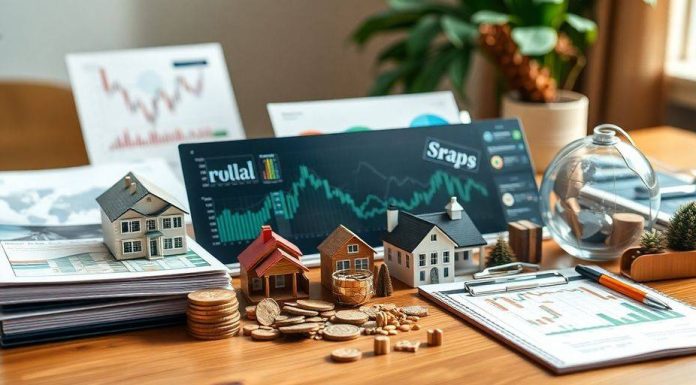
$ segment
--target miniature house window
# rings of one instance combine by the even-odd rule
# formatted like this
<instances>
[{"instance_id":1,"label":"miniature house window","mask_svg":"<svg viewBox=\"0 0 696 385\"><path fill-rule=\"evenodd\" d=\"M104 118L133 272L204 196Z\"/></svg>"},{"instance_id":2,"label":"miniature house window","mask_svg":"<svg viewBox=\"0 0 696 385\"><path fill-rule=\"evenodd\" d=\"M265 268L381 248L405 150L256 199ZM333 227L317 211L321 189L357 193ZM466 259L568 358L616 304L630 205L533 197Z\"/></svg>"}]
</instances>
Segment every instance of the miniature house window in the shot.
<instances>
[{"instance_id":1,"label":"miniature house window","mask_svg":"<svg viewBox=\"0 0 696 385\"><path fill-rule=\"evenodd\" d=\"M278 276L274 276L275 282L275 288L284 288L285 286L285 276L283 275L276 275Z\"/></svg>"},{"instance_id":2,"label":"miniature house window","mask_svg":"<svg viewBox=\"0 0 696 385\"><path fill-rule=\"evenodd\" d=\"M392 259L392 250L391 248L387 248L387 256L389 261L393 260Z\"/></svg>"},{"instance_id":3,"label":"miniature house window","mask_svg":"<svg viewBox=\"0 0 696 385\"><path fill-rule=\"evenodd\" d=\"M183 238L181 237L175 237L174 240L174 247L177 248L182 248L183 246Z\"/></svg>"},{"instance_id":4,"label":"miniature house window","mask_svg":"<svg viewBox=\"0 0 696 385\"><path fill-rule=\"evenodd\" d=\"M152 231L156 230L156 220L154 219L147 219L146 222L146 227L147 231Z\"/></svg>"},{"instance_id":5,"label":"miniature house window","mask_svg":"<svg viewBox=\"0 0 696 385\"><path fill-rule=\"evenodd\" d=\"M121 223L121 231L122 233L126 233L139 232L140 230L140 220L123 220Z\"/></svg>"},{"instance_id":6,"label":"miniature house window","mask_svg":"<svg viewBox=\"0 0 696 385\"><path fill-rule=\"evenodd\" d=\"M438 262L438 254L437 252L433 252L430 257L431 259L430 261L431 265L436 265Z\"/></svg>"},{"instance_id":7,"label":"miniature house window","mask_svg":"<svg viewBox=\"0 0 696 385\"><path fill-rule=\"evenodd\" d=\"M430 239L432 241L437 241L437 234L431 234Z\"/></svg>"},{"instance_id":8,"label":"miniature house window","mask_svg":"<svg viewBox=\"0 0 696 385\"><path fill-rule=\"evenodd\" d=\"M262 280L259 278L255 278L257 277L251 279L252 286L252 290L254 291L257 291L262 290Z\"/></svg>"},{"instance_id":9,"label":"miniature house window","mask_svg":"<svg viewBox=\"0 0 696 385\"><path fill-rule=\"evenodd\" d=\"M455 252L455 262L458 262L459 260L459 254Z\"/></svg>"},{"instance_id":10,"label":"miniature house window","mask_svg":"<svg viewBox=\"0 0 696 385\"><path fill-rule=\"evenodd\" d=\"M174 217L173 220L173 227L176 228L181 228L182 226L182 218L180 217Z\"/></svg>"},{"instance_id":11,"label":"miniature house window","mask_svg":"<svg viewBox=\"0 0 696 385\"><path fill-rule=\"evenodd\" d=\"M443 254L443 263L449 263L450 261L450 256L449 251L445 251L441 254Z\"/></svg>"},{"instance_id":12,"label":"miniature house window","mask_svg":"<svg viewBox=\"0 0 696 385\"><path fill-rule=\"evenodd\" d=\"M421 282L424 282L425 280L425 271L420 271L420 277L419 277Z\"/></svg>"},{"instance_id":13,"label":"miniature house window","mask_svg":"<svg viewBox=\"0 0 696 385\"><path fill-rule=\"evenodd\" d=\"M368 270L368 258L358 258L354 260L355 268L356 269Z\"/></svg>"},{"instance_id":14,"label":"miniature house window","mask_svg":"<svg viewBox=\"0 0 696 385\"><path fill-rule=\"evenodd\" d=\"M462 254L463 260L468 260L470 255L470 251L464 251Z\"/></svg>"},{"instance_id":15,"label":"miniature house window","mask_svg":"<svg viewBox=\"0 0 696 385\"><path fill-rule=\"evenodd\" d=\"M424 254L420 254L419 257L419 266L422 267L426 266L426 255Z\"/></svg>"},{"instance_id":16,"label":"miniature house window","mask_svg":"<svg viewBox=\"0 0 696 385\"><path fill-rule=\"evenodd\" d=\"M141 241L137 240L133 241L123 241L122 248L123 246L123 253L125 254L141 252L142 250L142 245Z\"/></svg>"},{"instance_id":17,"label":"miniature house window","mask_svg":"<svg viewBox=\"0 0 696 385\"><path fill-rule=\"evenodd\" d=\"M405 256L406 268L409 268L410 266L410 256L408 255Z\"/></svg>"},{"instance_id":18,"label":"miniature house window","mask_svg":"<svg viewBox=\"0 0 696 385\"><path fill-rule=\"evenodd\" d=\"M162 228L164 229L168 229L172 228L172 222L171 218L163 218L162 221Z\"/></svg>"},{"instance_id":19,"label":"miniature house window","mask_svg":"<svg viewBox=\"0 0 696 385\"><path fill-rule=\"evenodd\" d=\"M349 254L358 253L358 244L350 244L347 246L347 250Z\"/></svg>"},{"instance_id":20,"label":"miniature house window","mask_svg":"<svg viewBox=\"0 0 696 385\"><path fill-rule=\"evenodd\" d=\"M444 277L448 277L449 275L449 268L447 267L446 266L443 270L443 275Z\"/></svg>"},{"instance_id":21,"label":"miniature house window","mask_svg":"<svg viewBox=\"0 0 696 385\"><path fill-rule=\"evenodd\" d=\"M166 249L172 249L173 247L173 245L172 238L164 238L163 241L163 248Z\"/></svg>"},{"instance_id":22,"label":"miniature house window","mask_svg":"<svg viewBox=\"0 0 696 385\"><path fill-rule=\"evenodd\" d=\"M339 270L349 269L350 267L350 261L348 260L340 260L336 262L336 268L337 272Z\"/></svg>"},{"instance_id":23,"label":"miniature house window","mask_svg":"<svg viewBox=\"0 0 696 385\"><path fill-rule=\"evenodd\" d=\"M402 263L401 252L402 251L397 251L397 263L400 264Z\"/></svg>"}]
</instances>

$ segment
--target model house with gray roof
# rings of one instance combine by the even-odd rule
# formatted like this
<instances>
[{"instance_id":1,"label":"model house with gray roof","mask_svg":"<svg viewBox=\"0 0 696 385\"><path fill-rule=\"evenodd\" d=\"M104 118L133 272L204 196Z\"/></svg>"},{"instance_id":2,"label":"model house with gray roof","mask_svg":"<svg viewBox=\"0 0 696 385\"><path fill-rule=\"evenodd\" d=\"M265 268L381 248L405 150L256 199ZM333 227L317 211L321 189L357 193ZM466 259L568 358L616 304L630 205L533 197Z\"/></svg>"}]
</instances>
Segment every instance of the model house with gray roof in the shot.
<instances>
[{"instance_id":1,"label":"model house with gray roof","mask_svg":"<svg viewBox=\"0 0 696 385\"><path fill-rule=\"evenodd\" d=\"M184 218L186 212L178 201L167 193L145 179L129 172L124 178L107 190L96 199L101 209L103 235L105 244L117 260L123 260L139 258L154 259L169 255L187 253L187 239Z\"/></svg>"},{"instance_id":2,"label":"model house with gray roof","mask_svg":"<svg viewBox=\"0 0 696 385\"><path fill-rule=\"evenodd\" d=\"M383 235L384 261L388 265L390 274L397 279L412 287L427 284L454 282L455 275L482 270L484 259L480 257L483 253L486 242L470 218L455 197L451 197L443 212L415 215L389 206L387 213L387 232ZM475 262L472 257L478 248L480 261Z\"/></svg>"}]
</instances>

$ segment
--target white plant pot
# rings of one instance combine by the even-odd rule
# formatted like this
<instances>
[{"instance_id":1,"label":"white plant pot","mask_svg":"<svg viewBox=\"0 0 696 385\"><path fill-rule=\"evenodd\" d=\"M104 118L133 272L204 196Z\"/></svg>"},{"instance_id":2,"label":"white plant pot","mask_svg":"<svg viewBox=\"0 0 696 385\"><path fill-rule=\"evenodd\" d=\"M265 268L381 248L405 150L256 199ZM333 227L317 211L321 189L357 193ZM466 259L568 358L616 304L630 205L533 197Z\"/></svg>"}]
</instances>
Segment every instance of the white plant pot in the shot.
<instances>
[{"instance_id":1,"label":"white plant pot","mask_svg":"<svg viewBox=\"0 0 696 385\"><path fill-rule=\"evenodd\" d=\"M530 149L533 164L537 172L543 172L561 148L573 141L587 135L588 103L588 97L575 92L560 90L559 95L559 101L551 103L536 103L520 101L509 94L505 95L502 101L502 116L508 118L515 117L519 118L524 130Z\"/></svg>"}]
</instances>

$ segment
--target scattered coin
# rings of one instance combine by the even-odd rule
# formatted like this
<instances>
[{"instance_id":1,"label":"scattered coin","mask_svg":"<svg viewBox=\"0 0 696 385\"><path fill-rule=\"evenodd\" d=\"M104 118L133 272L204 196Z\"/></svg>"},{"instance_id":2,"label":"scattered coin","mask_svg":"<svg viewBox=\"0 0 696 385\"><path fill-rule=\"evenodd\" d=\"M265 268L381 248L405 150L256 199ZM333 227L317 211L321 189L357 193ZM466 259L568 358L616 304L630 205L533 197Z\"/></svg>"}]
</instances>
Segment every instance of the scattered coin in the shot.
<instances>
[{"instance_id":1,"label":"scattered coin","mask_svg":"<svg viewBox=\"0 0 696 385\"><path fill-rule=\"evenodd\" d=\"M314 317L312 317L306 318L306 322L312 322L323 323L324 321L324 319L320 317L316 316Z\"/></svg>"},{"instance_id":2,"label":"scattered coin","mask_svg":"<svg viewBox=\"0 0 696 385\"><path fill-rule=\"evenodd\" d=\"M342 348L334 350L331 354L331 359L336 362L353 362L358 360L362 358L362 353L360 350L353 348Z\"/></svg>"},{"instance_id":3,"label":"scattered coin","mask_svg":"<svg viewBox=\"0 0 696 385\"><path fill-rule=\"evenodd\" d=\"M319 326L317 323L302 323L300 324L292 325L280 327L278 329L281 333L286 334L291 334L306 333L318 330Z\"/></svg>"},{"instance_id":4,"label":"scattered coin","mask_svg":"<svg viewBox=\"0 0 696 385\"><path fill-rule=\"evenodd\" d=\"M368 315L360 311L356 310L341 310L336 312L335 317L338 322L348 323L355 325L360 325L364 323L369 320Z\"/></svg>"},{"instance_id":5,"label":"scattered coin","mask_svg":"<svg viewBox=\"0 0 696 385\"><path fill-rule=\"evenodd\" d=\"M316 316L319 314L317 311L304 309L302 308L297 308L289 306L283 306L282 311L293 315L312 316Z\"/></svg>"},{"instance_id":6,"label":"scattered coin","mask_svg":"<svg viewBox=\"0 0 696 385\"><path fill-rule=\"evenodd\" d=\"M331 325L324 328L322 333L325 339L335 341L344 341L354 339L360 336L360 328L354 325L348 324L337 324L335 325Z\"/></svg>"},{"instance_id":7,"label":"scattered coin","mask_svg":"<svg viewBox=\"0 0 696 385\"><path fill-rule=\"evenodd\" d=\"M280 307L274 299L270 298L264 298L257 304L256 309L256 318L259 324L265 325L267 326L273 324L276 316L280 315Z\"/></svg>"},{"instance_id":8,"label":"scattered coin","mask_svg":"<svg viewBox=\"0 0 696 385\"><path fill-rule=\"evenodd\" d=\"M333 310L335 306L333 303L321 300L301 299L297 301L297 305L303 309L319 311L328 311Z\"/></svg>"},{"instance_id":9,"label":"scattered coin","mask_svg":"<svg viewBox=\"0 0 696 385\"><path fill-rule=\"evenodd\" d=\"M419 347L421 343L420 341L412 341L402 340L397 342L394 348L394 350L398 351L413 352L417 352Z\"/></svg>"},{"instance_id":10,"label":"scattered coin","mask_svg":"<svg viewBox=\"0 0 696 385\"><path fill-rule=\"evenodd\" d=\"M208 306L196 305L192 303L188 303L188 310L198 311L205 312L217 312L234 311L238 311L239 306L236 300L222 305L214 305Z\"/></svg>"},{"instance_id":11,"label":"scattered coin","mask_svg":"<svg viewBox=\"0 0 696 385\"><path fill-rule=\"evenodd\" d=\"M275 324L275 325L279 327L282 326L286 326L303 323L305 322L305 317L301 316L297 316L293 317L287 317L284 319L280 320L276 319Z\"/></svg>"},{"instance_id":12,"label":"scattered coin","mask_svg":"<svg viewBox=\"0 0 696 385\"><path fill-rule=\"evenodd\" d=\"M258 329L259 327L259 325L255 324L245 324L242 329L245 336L250 336L253 331Z\"/></svg>"},{"instance_id":13,"label":"scattered coin","mask_svg":"<svg viewBox=\"0 0 696 385\"><path fill-rule=\"evenodd\" d=\"M334 311L336 310L331 310L327 311L324 311L320 312L320 316L324 318L328 318L334 316L336 312Z\"/></svg>"},{"instance_id":14,"label":"scattered coin","mask_svg":"<svg viewBox=\"0 0 696 385\"><path fill-rule=\"evenodd\" d=\"M273 340L279 337L280 333L276 330L272 329L273 330L268 330L259 329L251 331L251 335L252 339L262 341L268 341Z\"/></svg>"},{"instance_id":15,"label":"scattered coin","mask_svg":"<svg viewBox=\"0 0 696 385\"><path fill-rule=\"evenodd\" d=\"M429 315L429 310L427 306L412 305L414 306L410 306L402 307L401 310L403 313L409 316L416 316L420 317Z\"/></svg>"},{"instance_id":16,"label":"scattered coin","mask_svg":"<svg viewBox=\"0 0 696 385\"><path fill-rule=\"evenodd\" d=\"M203 289L188 294L188 299L190 303L202 306L210 306L227 304L234 300L236 302L236 291L225 289Z\"/></svg>"}]
</instances>

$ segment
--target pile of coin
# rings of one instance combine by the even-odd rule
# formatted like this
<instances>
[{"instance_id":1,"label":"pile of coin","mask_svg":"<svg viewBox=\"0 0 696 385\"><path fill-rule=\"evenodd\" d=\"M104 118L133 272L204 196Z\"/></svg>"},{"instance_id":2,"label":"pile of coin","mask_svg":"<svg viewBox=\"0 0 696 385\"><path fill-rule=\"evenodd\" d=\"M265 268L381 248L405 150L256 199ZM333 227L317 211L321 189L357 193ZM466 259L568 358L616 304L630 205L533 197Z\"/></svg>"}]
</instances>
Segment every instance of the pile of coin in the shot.
<instances>
[{"instance_id":1,"label":"pile of coin","mask_svg":"<svg viewBox=\"0 0 696 385\"><path fill-rule=\"evenodd\" d=\"M187 329L190 335L198 339L207 340L212 340L228 338L238 334L240 327L240 319L239 306L235 291L231 289L204 289L193 292L188 295L187 322Z\"/></svg>"},{"instance_id":2,"label":"pile of coin","mask_svg":"<svg viewBox=\"0 0 696 385\"><path fill-rule=\"evenodd\" d=\"M255 340L262 341L272 340L282 336L301 336L317 340L344 341L358 338L360 334L373 335L394 335L404 332L420 329L417 323L420 317L428 315L428 308L424 306L409 306L404 308L398 307L394 304L376 304L363 306L358 309L335 310L332 303L319 300L298 300L294 302L286 302L281 306L275 300L269 298L262 300L256 307L247 307L246 312L248 319L257 321L257 325L249 323L244 326L243 334Z\"/></svg>"}]
</instances>

